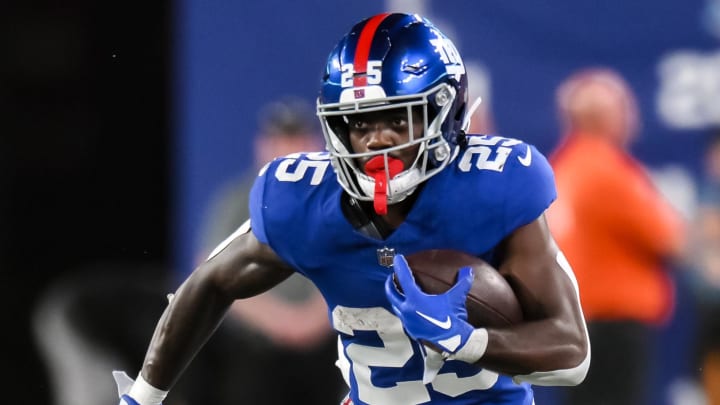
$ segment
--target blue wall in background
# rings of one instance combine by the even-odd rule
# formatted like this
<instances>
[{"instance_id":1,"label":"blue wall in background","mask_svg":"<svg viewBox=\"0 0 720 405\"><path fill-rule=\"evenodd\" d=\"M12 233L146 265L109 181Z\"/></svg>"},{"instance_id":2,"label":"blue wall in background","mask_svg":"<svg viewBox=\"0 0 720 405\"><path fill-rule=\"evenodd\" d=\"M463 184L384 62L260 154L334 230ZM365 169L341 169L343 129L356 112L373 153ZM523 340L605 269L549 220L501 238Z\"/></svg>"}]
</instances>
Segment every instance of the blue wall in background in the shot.
<instances>
[{"instance_id":1,"label":"blue wall in background","mask_svg":"<svg viewBox=\"0 0 720 405\"><path fill-rule=\"evenodd\" d=\"M720 23L708 24L707 6L714 0L667 0L531 2L454 0L418 1L407 3L419 8L454 39L465 60L482 63L491 81L493 116L499 133L536 144L541 151L548 152L558 140L558 127L553 106L555 89L562 79L578 68L602 64L616 69L627 78L638 95L643 121L643 134L633 151L651 167L678 163L697 174L704 131L711 125L720 125L720 40L711 31L720 31ZM174 234L175 269L182 275L190 271L196 260L196 237L207 202L217 187L252 165L251 144L256 128L256 116L262 105L285 94L295 94L313 102L327 54L350 26L363 17L386 10L383 2L283 1L182 0L175 21L174 125L176 138L174 191L175 195Z\"/></svg>"}]
</instances>

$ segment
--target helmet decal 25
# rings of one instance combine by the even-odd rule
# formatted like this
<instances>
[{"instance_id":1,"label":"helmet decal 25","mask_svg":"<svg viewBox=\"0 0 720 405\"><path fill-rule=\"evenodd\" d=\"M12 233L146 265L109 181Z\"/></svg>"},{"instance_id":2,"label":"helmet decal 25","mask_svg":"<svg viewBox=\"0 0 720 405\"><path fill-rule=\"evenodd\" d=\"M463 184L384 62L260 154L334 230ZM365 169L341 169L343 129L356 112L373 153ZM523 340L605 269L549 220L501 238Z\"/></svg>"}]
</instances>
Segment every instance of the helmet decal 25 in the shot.
<instances>
[{"instance_id":1,"label":"helmet decal 25","mask_svg":"<svg viewBox=\"0 0 720 405\"><path fill-rule=\"evenodd\" d=\"M417 15L394 13L377 14L358 23L341 39L330 54L323 74L317 110L333 165L341 185L353 198L371 201L376 184L374 178L369 176L355 163L357 159L378 156L384 157L387 166L388 153L399 148L419 145L418 155L413 164L387 182L387 199L390 204L401 201L413 192L419 184L436 174L452 160L464 138L462 130L467 105L467 79L463 62L453 42L429 21ZM414 122L412 114L422 114L423 136L393 148L361 154L355 153L350 146L348 134L348 119L351 115L403 107L407 112L409 122Z\"/></svg>"},{"instance_id":2,"label":"helmet decal 25","mask_svg":"<svg viewBox=\"0 0 720 405\"><path fill-rule=\"evenodd\" d=\"M390 14L384 13L372 17L368 19L360 34L355 51L353 63L348 65L352 68L352 85L356 87L366 86L368 84L379 84L381 80L381 71L382 61L377 60L369 61L371 45L376 32L382 21Z\"/></svg>"}]
</instances>

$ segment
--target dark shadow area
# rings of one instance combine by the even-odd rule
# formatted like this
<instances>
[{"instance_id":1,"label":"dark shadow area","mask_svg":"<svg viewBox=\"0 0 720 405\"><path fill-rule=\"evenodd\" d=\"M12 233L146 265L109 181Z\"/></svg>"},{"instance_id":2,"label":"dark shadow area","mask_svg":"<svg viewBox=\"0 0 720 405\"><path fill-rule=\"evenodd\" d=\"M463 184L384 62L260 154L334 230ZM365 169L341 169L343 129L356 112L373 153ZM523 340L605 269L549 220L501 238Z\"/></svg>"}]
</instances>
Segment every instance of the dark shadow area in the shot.
<instances>
[{"instance_id":1,"label":"dark shadow area","mask_svg":"<svg viewBox=\"0 0 720 405\"><path fill-rule=\"evenodd\" d=\"M49 403L49 388L46 374L30 334L30 314L40 295L52 282L69 275L90 263L114 261L161 264L150 268L160 273L168 259L167 232L170 214L169 203L169 70L170 6L168 1L110 3L86 1L55 2L42 1L4 4L0 19L0 107L3 113L0 129L0 294L4 298L3 337L13 375L13 392L36 404Z\"/></svg>"}]
</instances>

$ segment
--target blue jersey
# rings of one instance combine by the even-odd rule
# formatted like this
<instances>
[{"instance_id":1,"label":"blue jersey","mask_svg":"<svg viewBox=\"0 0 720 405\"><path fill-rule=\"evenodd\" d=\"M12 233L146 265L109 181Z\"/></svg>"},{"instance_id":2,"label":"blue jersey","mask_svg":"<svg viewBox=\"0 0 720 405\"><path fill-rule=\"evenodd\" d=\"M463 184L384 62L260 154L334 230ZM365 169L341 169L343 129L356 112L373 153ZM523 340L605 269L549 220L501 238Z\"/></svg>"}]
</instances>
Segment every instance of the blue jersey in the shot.
<instances>
[{"instance_id":1,"label":"blue jersey","mask_svg":"<svg viewBox=\"0 0 720 405\"><path fill-rule=\"evenodd\" d=\"M273 161L263 169L251 192L250 205L252 229L257 238L268 245L284 260L315 283L326 299L332 324L342 342L338 364L350 386L350 396L355 404L504 404L531 405L533 392L527 384L514 384L510 378L461 361L447 361L432 383L422 384L424 362L419 344L405 334L400 320L393 313L384 291L384 282L393 269L379 264L378 251L387 247L405 255L428 249L455 249L477 255L491 262L494 249L512 231L537 219L555 198L554 178L546 159L532 146L510 138L487 136L469 136L467 146L461 149L450 165L426 182L404 222L384 240L376 239L354 229L341 210L341 189L326 153L295 154Z\"/></svg>"}]
</instances>

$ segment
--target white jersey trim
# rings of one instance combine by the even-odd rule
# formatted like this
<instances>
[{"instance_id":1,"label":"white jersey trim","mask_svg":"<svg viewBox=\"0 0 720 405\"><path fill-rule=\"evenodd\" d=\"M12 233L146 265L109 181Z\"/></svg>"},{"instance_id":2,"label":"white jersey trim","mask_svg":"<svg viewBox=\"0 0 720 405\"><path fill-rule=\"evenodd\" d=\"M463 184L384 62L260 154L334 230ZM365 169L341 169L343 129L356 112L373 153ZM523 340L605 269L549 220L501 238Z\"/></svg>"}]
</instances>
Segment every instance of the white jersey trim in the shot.
<instances>
[{"instance_id":1,"label":"white jersey trim","mask_svg":"<svg viewBox=\"0 0 720 405\"><path fill-rule=\"evenodd\" d=\"M241 235L249 232L251 228L251 222L249 218L235 231L218 245L210 254L207 258L206 261L210 260L223 250L236 238Z\"/></svg>"}]
</instances>

